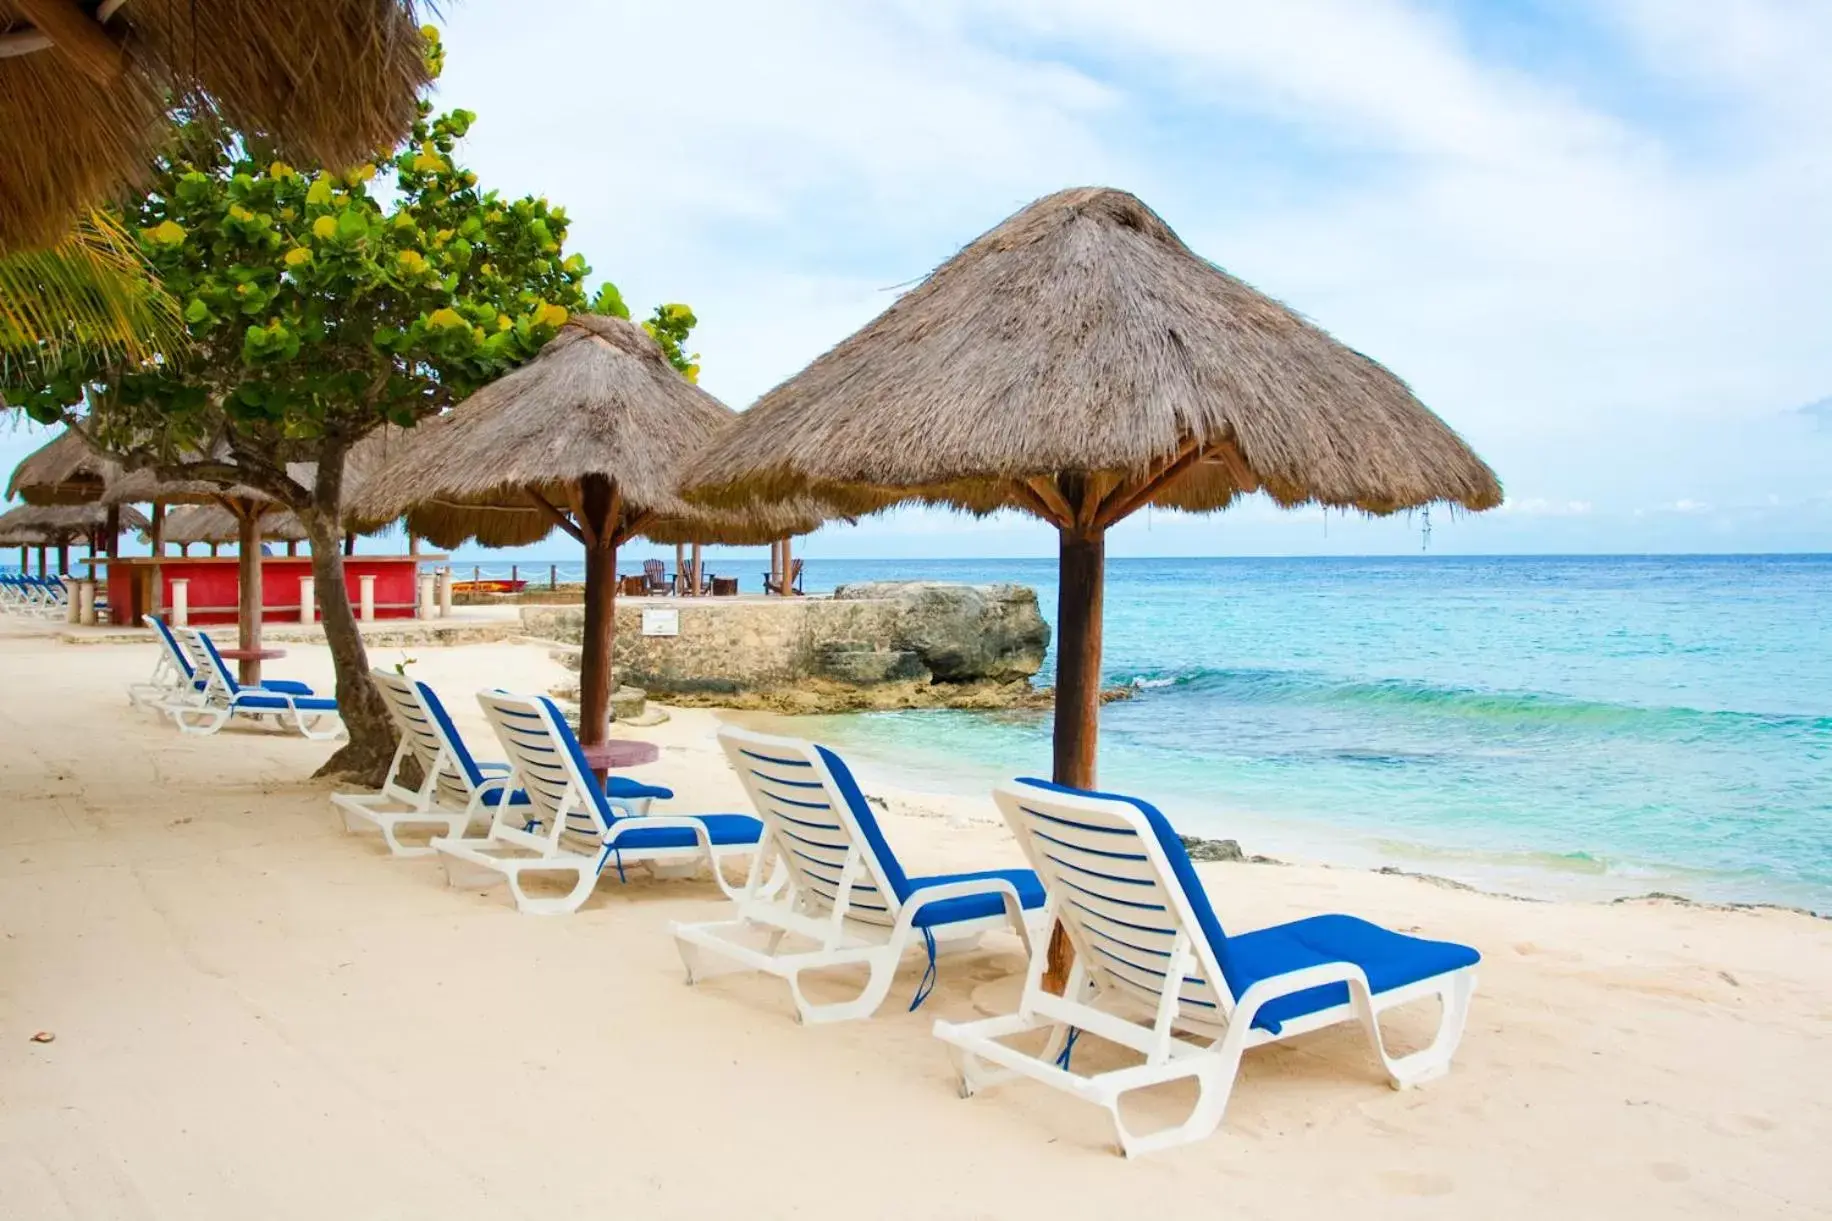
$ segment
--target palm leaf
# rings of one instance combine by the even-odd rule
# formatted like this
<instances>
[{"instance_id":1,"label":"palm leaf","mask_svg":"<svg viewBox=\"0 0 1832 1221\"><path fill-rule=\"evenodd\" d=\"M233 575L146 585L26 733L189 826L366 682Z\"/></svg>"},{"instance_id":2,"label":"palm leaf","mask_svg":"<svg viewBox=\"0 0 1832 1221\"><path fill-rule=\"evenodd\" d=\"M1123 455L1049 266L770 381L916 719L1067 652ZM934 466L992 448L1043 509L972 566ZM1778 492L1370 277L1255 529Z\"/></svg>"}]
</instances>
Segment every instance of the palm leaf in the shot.
<instances>
[{"instance_id":1,"label":"palm leaf","mask_svg":"<svg viewBox=\"0 0 1832 1221\"><path fill-rule=\"evenodd\" d=\"M187 343L179 304L165 290L132 237L118 220L96 210L79 222L69 235L52 247L0 256L0 356L19 357L56 353L74 347L138 363Z\"/></svg>"}]
</instances>

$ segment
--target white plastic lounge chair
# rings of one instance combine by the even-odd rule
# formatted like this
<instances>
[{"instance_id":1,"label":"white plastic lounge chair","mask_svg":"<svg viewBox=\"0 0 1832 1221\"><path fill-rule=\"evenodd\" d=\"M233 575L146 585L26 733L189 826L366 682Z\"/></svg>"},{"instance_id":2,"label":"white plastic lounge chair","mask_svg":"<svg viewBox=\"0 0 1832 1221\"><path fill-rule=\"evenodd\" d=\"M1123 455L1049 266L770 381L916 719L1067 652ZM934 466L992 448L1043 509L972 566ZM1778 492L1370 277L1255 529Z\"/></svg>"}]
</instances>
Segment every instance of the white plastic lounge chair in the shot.
<instances>
[{"instance_id":1,"label":"white plastic lounge chair","mask_svg":"<svg viewBox=\"0 0 1832 1221\"><path fill-rule=\"evenodd\" d=\"M577 910L589 896L607 863L623 878L627 866L642 865L663 877L688 875L707 865L725 893L736 893L723 876L722 861L754 854L763 828L757 820L740 814L668 815L623 815L597 784L570 726L550 699L481 691L477 697L511 764L508 786L526 793L527 804L498 803L486 834L479 837L436 837L431 844L444 862L449 883L457 887L506 883L519 911L530 914L566 914ZM521 881L524 873L572 874L571 891L560 897L530 896Z\"/></svg>"},{"instance_id":2,"label":"white plastic lounge chair","mask_svg":"<svg viewBox=\"0 0 1832 1221\"><path fill-rule=\"evenodd\" d=\"M732 920L671 925L690 983L723 970L751 969L779 976L787 982L801 1022L832 1022L871 1016L885 1000L904 952L915 943L927 946L930 967L910 1007L914 1009L932 988L938 950L972 945L988 930L1008 926L1029 946L1042 914L1044 895L1036 874L1024 869L912 878L900 866L849 769L834 752L811 743L726 727L718 737L765 824L768 849L755 863ZM863 963L870 973L862 991L853 1000L827 1004L811 1003L799 985L801 972ZM788 892L764 880L764 854L786 865ZM790 935L813 946L783 950ZM746 944L762 938L765 949ZM724 960L715 969L706 957Z\"/></svg>"},{"instance_id":3,"label":"white plastic lounge chair","mask_svg":"<svg viewBox=\"0 0 1832 1221\"><path fill-rule=\"evenodd\" d=\"M402 827L432 827L436 836L460 837L484 814L505 799L526 818L530 815L528 794L510 786L510 764L476 760L435 691L427 684L378 667L371 673L402 736L385 783L378 793L336 793L330 799L342 814L345 830L379 829L392 855L425 856L435 851L430 845L403 844L395 832ZM672 790L611 776L605 787L610 807L632 814L644 814L653 800L673 798ZM410 759L416 763L423 780L419 788L409 788L402 777Z\"/></svg>"},{"instance_id":4,"label":"white plastic lounge chair","mask_svg":"<svg viewBox=\"0 0 1832 1221\"><path fill-rule=\"evenodd\" d=\"M1075 963L1062 997L1042 990L1048 950L1038 939L1016 1013L960 1024L938 1021L933 1032L949 1045L963 1096L1015 1076L1028 1077L1108 1109L1127 1156L1204 1139L1221 1123L1242 1054L1248 1048L1352 1020L1363 1025L1394 1089L1420 1084L1445 1073L1464 1030L1479 954L1467 946L1406 936L1346 915L1322 915L1234 936L1223 931L1180 841L1163 815L1146 802L1120 796L1082 792L1034 780L1019 780L996 788L995 801L1045 883L1049 915L1061 921L1075 950ZM1127 1128L1118 1105L1126 1092L1189 1077L1198 1085L1197 1101L1183 1123L1140 1135ZM1401 1058L1388 1053L1377 1022L1380 1012L1425 997L1440 1002L1440 1024L1431 1045ZM1069 1067L1075 1034L1082 1030L1143 1055L1143 1064L1079 1075ZM1042 1029L1051 1032L1039 1055L1015 1049L1002 1040Z\"/></svg>"},{"instance_id":5,"label":"white plastic lounge chair","mask_svg":"<svg viewBox=\"0 0 1832 1221\"><path fill-rule=\"evenodd\" d=\"M198 676L190 642L179 636L159 616L143 615L143 622L155 630L161 649L152 674L146 681L129 685L129 700L137 707L163 708L166 703L181 700L196 703L202 702L206 682ZM288 680L264 680L260 685L263 690L306 696L314 694L307 684Z\"/></svg>"},{"instance_id":6,"label":"white plastic lounge chair","mask_svg":"<svg viewBox=\"0 0 1832 1221\"><path fill-rule=\"evenodd\" d=\"M308 685L288 683L285 690L266 683L256 687L243 687L234 679L210 637L197 629L186 629L179 633L196 665L194 678L203 685L196 695L181 691L161 705L184 733L213 735L236 716L260 717L273 716L282 725L289 723L308 739L331 739L344 733L335 699L317 696ZM321 727L326 720L334 722L329 729Z\"/></svg>"}]
</instances>

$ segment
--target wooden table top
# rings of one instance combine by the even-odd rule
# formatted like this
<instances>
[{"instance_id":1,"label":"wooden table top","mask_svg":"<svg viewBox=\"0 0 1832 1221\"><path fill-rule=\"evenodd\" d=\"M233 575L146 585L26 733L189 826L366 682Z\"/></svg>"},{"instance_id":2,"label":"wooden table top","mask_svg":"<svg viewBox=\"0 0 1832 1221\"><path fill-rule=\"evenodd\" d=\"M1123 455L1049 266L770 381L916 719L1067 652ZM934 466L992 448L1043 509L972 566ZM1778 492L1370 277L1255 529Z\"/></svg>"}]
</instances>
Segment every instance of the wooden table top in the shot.
<instances>
[{"instance_id":1,"label":"wooden table top","mask_svg":"<svg viewBox=\"0 0 1832 1221\"><path fill-rule=\"evenodd\" d=\"M659 747L650 741L614 740L592 745L581 746L582 752L589 766L594 770L627 767L653 762L659 759Z\"/></svg>"},{"instance_id":2,"label":"wooden table top","mask_svg":"<svg viewBox=\"0 0 1832 1221\"><path fill-rule=\"evenodd\" d=\"M285 657L287 653L286 649L276 648L244 649L219 647L218 652L221 657L227 660L242 661L271 660Z\"/></svg>"}]
</instances>

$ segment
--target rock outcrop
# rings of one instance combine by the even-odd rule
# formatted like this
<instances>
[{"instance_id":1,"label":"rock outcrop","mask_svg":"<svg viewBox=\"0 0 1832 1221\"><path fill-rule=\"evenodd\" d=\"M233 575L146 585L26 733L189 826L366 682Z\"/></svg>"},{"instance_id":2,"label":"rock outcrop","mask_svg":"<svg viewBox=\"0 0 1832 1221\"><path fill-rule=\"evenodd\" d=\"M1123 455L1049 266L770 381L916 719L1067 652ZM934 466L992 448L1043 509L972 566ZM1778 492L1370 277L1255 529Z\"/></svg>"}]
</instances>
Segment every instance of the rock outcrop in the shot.
<instances>
[{"instance_id":1,"label":"rock outcrop","mask_svg":"<svg viewBox=\"0 0 1832 1221\"><path fill-rule=\"evenodd\" d=\"M921 582L876 582L844 586L831 598L619 600L615 625L615 669L619 681L642 687L662 702L815 712L922 707L1006 708L1047 706L1048 696L1029 683L1043 663L1050 635L1033 589L1011 584L974 586ZM528 606L522 612L525 632L537 637L576 646L582 635L581 609ZM573 649L555 653L576 668Z\"/></svg>"},{"instance_id":2,"label":"rock outcrop","mask_svg":"<svg viewBox=\"0 0 1832 1221\"><path fill-rule=\"evenodd\" d=\"M1035 590L1015 584L963 585L929 582L867 582L841 585L832 596L837 601L880 601L893 603L898 609L892 625L890 647L913 654L938 682L1009 681L1028 680L1041 669L1050 639L1050 629L1040 613Z\"/></svg>"}]
</instances>

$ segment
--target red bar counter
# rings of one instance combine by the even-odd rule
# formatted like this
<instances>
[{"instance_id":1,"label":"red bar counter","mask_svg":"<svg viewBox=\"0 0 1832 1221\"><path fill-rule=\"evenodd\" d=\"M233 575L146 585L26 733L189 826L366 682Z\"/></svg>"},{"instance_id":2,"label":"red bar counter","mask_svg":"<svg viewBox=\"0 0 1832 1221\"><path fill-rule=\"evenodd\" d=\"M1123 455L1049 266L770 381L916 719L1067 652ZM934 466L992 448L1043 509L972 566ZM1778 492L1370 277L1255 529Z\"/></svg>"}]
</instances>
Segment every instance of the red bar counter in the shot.
<instances>
[{"instance_id":1,"label":"red bar counter","mask_svg":"<svg viewBox=\"0 0 1832 1221\"><path fill-rule=\"evenodd\" d=\"M151 607L151 578L156 563L162 585L160 605L170 611L173 580L188 580L188 623L197 627L237 622L239 586L237 557L166 557L156 560L151 557L97 558L95 563L107 565L106 587L113 623L136 626ZM408 556L347 555L342 561L351 608L360 615L362 576L373 576L376 619L413 618L417 612L419 565L446 560L444 555L421 554ZM313 576L310 557L262 556L262 622L300 622L300 578Z\"/></svg>"}]
</instances>

